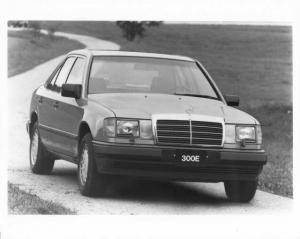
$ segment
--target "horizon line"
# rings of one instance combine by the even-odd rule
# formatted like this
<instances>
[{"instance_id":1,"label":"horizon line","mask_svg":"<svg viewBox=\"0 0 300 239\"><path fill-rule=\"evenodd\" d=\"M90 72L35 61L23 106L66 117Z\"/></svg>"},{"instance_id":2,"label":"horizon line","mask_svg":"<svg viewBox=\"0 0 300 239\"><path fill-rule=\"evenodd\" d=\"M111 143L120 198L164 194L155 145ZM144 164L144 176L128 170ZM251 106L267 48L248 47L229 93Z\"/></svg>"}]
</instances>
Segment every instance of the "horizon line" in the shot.
<instances>
[{"instance_id":1,"label":"horizon line","mask_svg":"<svg viewBox=\"0 0 300 239\"><path fill-rule=\"evenodd\" d=\"M261 26L292 26L292 22L266 21L162 21L166 24L181 24L200 25L251 25L256 26L254 25Z\"/></svg>"}]
</instances>

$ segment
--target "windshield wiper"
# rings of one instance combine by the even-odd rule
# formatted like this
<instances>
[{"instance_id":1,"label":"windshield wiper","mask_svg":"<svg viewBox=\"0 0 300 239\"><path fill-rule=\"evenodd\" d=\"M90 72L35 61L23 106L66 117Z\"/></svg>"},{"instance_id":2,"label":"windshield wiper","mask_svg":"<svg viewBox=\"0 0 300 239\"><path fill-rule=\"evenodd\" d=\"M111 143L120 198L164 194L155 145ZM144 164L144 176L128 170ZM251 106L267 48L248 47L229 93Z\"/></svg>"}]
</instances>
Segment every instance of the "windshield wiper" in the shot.
<instances>
[{"instance_id":1,"label":"windshield wiper","mask_svg":"<svg viewBox=\"0 0 300 239\"><path fill-rule=\"evenodd\" d=\"M205 98L218 100L218 98L212 96L206 95L193 94L185 93L174 93L174 95L188 96L195 97Z\"/></svg>"}]
</instances>

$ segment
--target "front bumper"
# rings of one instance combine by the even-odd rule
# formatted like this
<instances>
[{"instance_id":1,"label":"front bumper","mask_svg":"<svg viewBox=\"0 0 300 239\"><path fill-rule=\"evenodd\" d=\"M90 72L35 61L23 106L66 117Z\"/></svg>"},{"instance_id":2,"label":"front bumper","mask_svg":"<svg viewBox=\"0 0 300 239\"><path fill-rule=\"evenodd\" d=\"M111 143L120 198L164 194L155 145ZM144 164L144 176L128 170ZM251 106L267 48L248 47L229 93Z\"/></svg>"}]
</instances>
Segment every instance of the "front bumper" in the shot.
<instances>
[{"instance_id":1,"label":"front bumper","mask_svg":"<svg viewBox=\"0 0 300 239\"><path fill-rule=\"evenodd\" d=\"M93 141L94 153L94 157L96 161L97 169L100 173L110 174L136 176L162 180L198 181L210 182L214 182L230 180L256 180L267 160L267 156L263 150L235 150L215 149L180 147L149 145L142 145L114 144L96 141ZM206 156L199 162L182 162L178 160L178 154L182 152L200 153Z\"/></svg>"}]
</instances>

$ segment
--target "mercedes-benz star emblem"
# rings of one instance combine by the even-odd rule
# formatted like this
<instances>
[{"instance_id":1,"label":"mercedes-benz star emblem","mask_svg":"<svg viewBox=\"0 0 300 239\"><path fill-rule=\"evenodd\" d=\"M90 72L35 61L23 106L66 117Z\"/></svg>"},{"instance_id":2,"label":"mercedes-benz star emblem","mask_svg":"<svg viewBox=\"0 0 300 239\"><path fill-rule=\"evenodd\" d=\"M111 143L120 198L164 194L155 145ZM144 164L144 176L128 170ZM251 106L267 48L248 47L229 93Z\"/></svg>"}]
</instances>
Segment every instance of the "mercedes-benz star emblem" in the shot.
<instances>
[{"instance_id":1,"label":"mercedes-benz star emblem","mask_svg":"<svg viewBox=\"0 0 300 239\"><path fill-rule=\"evenodd\" d=\"M187 114L191 115L191 114L193 111L193 107L191 106L186 110L185 110Z\"/></svg>"}]
</instances>

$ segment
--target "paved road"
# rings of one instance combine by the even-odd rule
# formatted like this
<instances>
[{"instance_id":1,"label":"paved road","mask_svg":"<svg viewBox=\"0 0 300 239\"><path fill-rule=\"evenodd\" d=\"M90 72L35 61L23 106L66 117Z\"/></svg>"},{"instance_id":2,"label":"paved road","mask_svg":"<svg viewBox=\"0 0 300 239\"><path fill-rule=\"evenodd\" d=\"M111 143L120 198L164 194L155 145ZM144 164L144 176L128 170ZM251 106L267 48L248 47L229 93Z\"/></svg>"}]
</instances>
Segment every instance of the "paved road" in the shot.
<instances>
[{"instance_id":1,"label":"paved road","mask_svg":"<svg viewBox=\"0 0 300 239\"><path fill-rule=\"evenodd\" d=\"M264 192L258 190L254 200L248 204L231 203L227 201L222 184L188 183L168 182L170 183L139 181L131 179L113 182L105 198L89 198L81 196L77 187L76 174L76 166L63 161L57 161L52 175L46 176L35 175L31 173L29 169L28 152L29 138L25 130L25 123L28 116L28 112L31 93L34 89L45 81L47 77L61 59L61 57L54 59L36 67L29 71L8 79L9 97L9 146L10 156L8 166L8 177L10 182L17 185L22 189L38 196L43 199L52 201L60 204L75 211L79 214L222 214L226 213L235 214L251 213L258 214L268 214L276 212L287 212L292 211L293 200ZM84 44L89 48L110 49L120 49L117 44L89 37L72 34L58 33L58 35L77 40Z\"/></svg>"}]
</instances>

